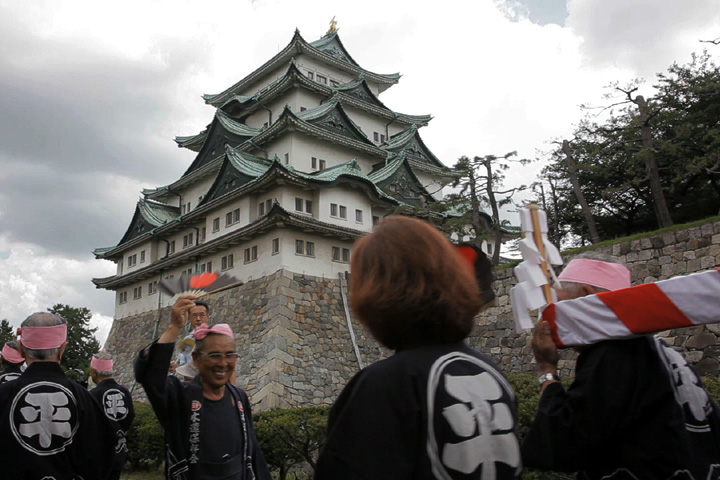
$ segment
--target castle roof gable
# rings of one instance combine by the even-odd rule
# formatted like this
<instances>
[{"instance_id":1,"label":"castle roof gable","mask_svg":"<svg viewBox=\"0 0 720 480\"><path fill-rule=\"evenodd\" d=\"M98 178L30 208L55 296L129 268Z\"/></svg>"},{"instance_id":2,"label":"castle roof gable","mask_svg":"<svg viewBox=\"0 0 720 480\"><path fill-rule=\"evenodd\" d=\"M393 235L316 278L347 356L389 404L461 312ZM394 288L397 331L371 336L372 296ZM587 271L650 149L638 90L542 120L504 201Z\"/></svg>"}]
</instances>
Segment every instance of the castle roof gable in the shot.
<instances>
[{"instance_id":1,"label":"castle roof gable","mask_svg":"<svg viewBox=\"0 0 720 480\"><path fill-rule=\"evenodd\" d=\"M422 140L419 134L417 125L411 125L409 128L390 137L382 147L385 150L397 154L403 153L412 161L427 164L433 167L440 168L446 168L444 164L432 153Z\"/></svg>"},{"instance_id":2,"label":"castle roof gable","mask_svg":"<svg viewBox=\"0 0 720 480\"><path fill-rule=\"evenodd\" d=\"M399 81L400 74L378 74L362 69L347 52L336 33L330 34L311 44L305 41L297 29L289 44L282 50L260 67L226 90L218 94L206 94L202 96L207 103L217 107L223 105L232 95L243 95L244 90L258 80L276 69L297 55L305 54L324 63L330 64L339 69L356 74L364 73L370 80L378 84L381 92Z\"/></svg>"}]
</instances>

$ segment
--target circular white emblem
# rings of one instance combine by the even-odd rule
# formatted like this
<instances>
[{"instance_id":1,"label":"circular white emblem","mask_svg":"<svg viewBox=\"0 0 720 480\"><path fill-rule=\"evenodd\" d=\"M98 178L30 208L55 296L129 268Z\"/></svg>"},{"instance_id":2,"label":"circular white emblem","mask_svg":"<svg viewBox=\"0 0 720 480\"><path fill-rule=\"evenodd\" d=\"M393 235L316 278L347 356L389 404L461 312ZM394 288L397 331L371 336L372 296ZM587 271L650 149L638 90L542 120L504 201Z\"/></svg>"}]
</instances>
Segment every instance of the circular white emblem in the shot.
<instances>
[{"instance_id":1,"label":"circular white emblem","mask_svg":"<svg viewBox=\"0 0 720 480\"><path fill-rule=\"evenodd\" d=\"M77 401L71 391L59 384L46 381L41 381L26 386L19 391L12 402L10 414L10 420L12 432L17 441L26 449L38 455L44 456L51 455L64 451L65 447L71 443L79 425Z\"/></svg>"},{"instance_id":2,"label":"circular white emblem","mask_svg":"<svg viewBox=\"0 0 720 480\"><path fill-rule=\"evenodd\" d=\"M515 431L515 421L512 410L514 396L506 379L490 365L478 358L461 352L453 352L436 360L429 373L427 391L428 410L427 414L428 430L427 450L436 479L452 480L474 476L480 471L482 480L495 478L497 470L500 477L511 472L517 473L521 467L519 446Z\"/></svg>"},{"instance_id":3,"label":"circular white emblem","mask_svg":"<svg viewBox=\"0 0 720 480\"><path fill-rule=\"evenodd\" d=\"M106 416L110 419L116 421L124 420L128 414L128 409L125 403L126 400L124 395L120 390L114 389L109 389L103 393L103 408Z\"/></svg>"},{"instance_id":4,"label":"circular white emblem","mask_svg":"<svg viewBox=\"0 0 720 480\"><path fill-rule=\"evenodd\" d=\"M20 377L20 373L6 373L8 374L0 375L0 384L2 384L10 381L15 380Z\"/></svg>"}]
</instances>

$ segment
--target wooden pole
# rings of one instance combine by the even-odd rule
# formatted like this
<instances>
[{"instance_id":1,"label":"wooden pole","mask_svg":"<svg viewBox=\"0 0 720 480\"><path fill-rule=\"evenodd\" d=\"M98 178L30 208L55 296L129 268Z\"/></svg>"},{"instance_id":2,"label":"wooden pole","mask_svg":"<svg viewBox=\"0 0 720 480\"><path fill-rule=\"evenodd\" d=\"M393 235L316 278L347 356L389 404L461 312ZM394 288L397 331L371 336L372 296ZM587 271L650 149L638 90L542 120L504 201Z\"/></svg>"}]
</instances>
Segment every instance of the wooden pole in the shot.
<instances>
[{"instance_id":1,"label":"wooden pole","mask_svg":"<svg viewBox=\"0 0 720 480\"><path fill-rule=\"evenodd\" d=\"M527 207L530 212L533 229L533 240L540 254L543 259L540 264L541 268L547 279L547 283L541 286L545 299L548 303L552 303L553 301L551 290L550 281L551 278L549 273L547 261L545 260L546 256L546 252L542 238L542 233L540 227L539 215L538 212L539 208L537 204L531 203Z\"/></svg>"}]
</instances>

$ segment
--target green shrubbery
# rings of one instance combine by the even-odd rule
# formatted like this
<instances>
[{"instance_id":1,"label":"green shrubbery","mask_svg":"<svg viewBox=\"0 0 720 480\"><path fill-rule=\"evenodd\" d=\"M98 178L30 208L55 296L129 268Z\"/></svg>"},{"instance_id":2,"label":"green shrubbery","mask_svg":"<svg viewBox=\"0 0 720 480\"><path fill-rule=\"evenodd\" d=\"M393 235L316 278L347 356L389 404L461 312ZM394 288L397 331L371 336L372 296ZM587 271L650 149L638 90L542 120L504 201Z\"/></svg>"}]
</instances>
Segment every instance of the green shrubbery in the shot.
<instances>
[{"instance_id":1,"label":"green shrubbery","mask_svg":"<svg viewBox=\"0 0 720 480\"><path fill-rule=\"evenodd\" d=\"M314 407L283 409L277 409L256 413L254 421L256 434L266 460L271 470L278 472L278 480L285 480L294 466L305 463L314 469L317 452L325 441L329 407Z\"/></svg>"},{"instance_id":2,"label":"green shrubbery","mask_svg":"<svg viewBox=\"0 0 720 480\"><path fill-rule=\"evenodd\" d=\"M134 402L134 407L136 416L127 438L128 450L128 460L125 468L135 470L158 470L164 459L164 433L149 403Z\"/></svg>"},{"instance_id":3,"label":"green shrubbery","mask_svg":"<svg viewBox=\"0 0 720 480\"><path fill-rule=\"evenodd\" d=\"M304 478L297 471L302 464L314 469L317 452L324 444L329 407L308 407L306 408L276 409L262 412L256 412L254 421L257 437L267 462L272 471L277 473L279 480L285 480L290 472L295 473L294 478ZM157 470L163 462L164 446L163 432L149 404L135 402L136 417L135 422L128 435L128 445L129 449L128 468L135 470ZM536 413L538 401L538 392L536 376L527 374L507 374L518 399L518 433L521 441L525 438ZM543 472L527 469L523 476L527 480L562 480L575 478L571 474L555 472ZM708 377L703 379L705 388L716 403L720 403L720 378ZM569 380L563 380L567 387ZM310 478L311 472L305 472Z\"/></svg>"}]
</instances>

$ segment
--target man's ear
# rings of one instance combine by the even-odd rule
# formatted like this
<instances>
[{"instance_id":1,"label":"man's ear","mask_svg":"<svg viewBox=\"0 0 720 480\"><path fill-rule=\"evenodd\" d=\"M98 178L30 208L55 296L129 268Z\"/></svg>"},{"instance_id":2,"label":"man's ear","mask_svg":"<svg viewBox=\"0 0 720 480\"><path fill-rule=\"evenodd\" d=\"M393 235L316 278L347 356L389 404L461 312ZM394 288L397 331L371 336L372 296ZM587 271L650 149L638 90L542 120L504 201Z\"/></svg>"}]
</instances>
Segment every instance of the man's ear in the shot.
<instances>
[{"instance_id":1,"label":"man's ear","mask_svg":"<svg viewBox=\"0 0 720 480\"><path fill-rule=\"evenodd\" d=\"M67 345L67 341L65 341L59 348L58 357L58 361L60 361L62 357L64 352Z\"/></svg>"},{"instance_id":2,"label":"man's ear","mask_svg":"<svg viewBox=\"0 0 720 480\"><path fill-rule=\"evenodd\" d=\"M582 284L580 288L580 291L581 295L579 296L585 296L597 294L599 291L598 289L590 285L586 284Z\"/></svg>"}]
</instances>

